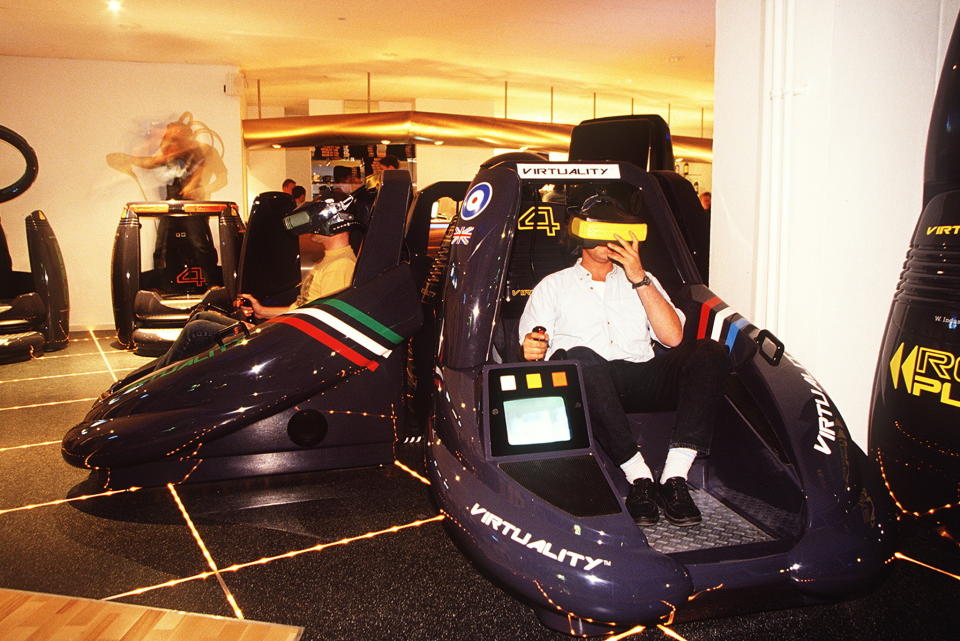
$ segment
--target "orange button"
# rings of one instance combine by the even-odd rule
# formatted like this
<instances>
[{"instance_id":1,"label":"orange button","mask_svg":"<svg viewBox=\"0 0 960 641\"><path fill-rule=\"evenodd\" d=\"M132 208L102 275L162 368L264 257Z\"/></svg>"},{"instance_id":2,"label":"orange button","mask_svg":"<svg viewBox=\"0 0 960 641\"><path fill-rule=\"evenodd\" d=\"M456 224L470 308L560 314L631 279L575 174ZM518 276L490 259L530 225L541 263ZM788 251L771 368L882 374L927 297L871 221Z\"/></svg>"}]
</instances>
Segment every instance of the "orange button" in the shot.
<instances>
[{"instance_id":1,"label":"orange button","mask_svg":"<svg viewBox=\"0 0 960 641\"><path fill-rule=\"evenodd\" d=\"M556 371L551 374L552 378L552 382L554 387L565 387L568 385L566 371Z\"/></svg>"}]
</instances>

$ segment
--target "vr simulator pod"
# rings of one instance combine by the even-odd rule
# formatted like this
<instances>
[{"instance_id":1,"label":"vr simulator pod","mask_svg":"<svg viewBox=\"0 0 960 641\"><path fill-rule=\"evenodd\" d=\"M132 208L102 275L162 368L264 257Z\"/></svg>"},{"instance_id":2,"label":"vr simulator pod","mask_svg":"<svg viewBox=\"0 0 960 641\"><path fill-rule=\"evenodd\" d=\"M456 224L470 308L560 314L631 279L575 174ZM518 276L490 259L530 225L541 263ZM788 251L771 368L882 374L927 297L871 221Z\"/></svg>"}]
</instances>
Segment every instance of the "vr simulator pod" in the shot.
<instances>
[{"instance_id":1,"label":"vr simulator pod","mask_svg":"<svg viewBox=\"0 0 960 641\"><path fill-rule=\"evenodd\" d=\"M159 355L167 349L194 309L205 303L228 309L236 292L236 278L244 227L235 203L216 201L127 202L117 228L111 264L111 285L115 324L120 345L146 355ZM152 269L141 269L141 218L156 219L156 238ZM217 217L220 249L219 262L208 221L210 217Z\"/></svg>"},{"instance_id":2,"label":"vr simulator pod","mask_svg":"<svg viewBox=\"0 0 960 641\"><path fill-rule=\"evenodd\" d=\"M57 239L45 214L38 210L26 216L25 220L30 272L15 271L3 229L0 224L0 363L27 359L42 352L59 350L67 346L69 326L69 296L66 273ZM29 188L37 177L39 169L36 153L24 138L10 129L0 125L0 139L13 146L23 157L25 164L23 173L16 181L0 189L0 204L16 198Z\"/></svg>"},{"instance_id":3,"label":"vr simulator pod","mask_svg":"<svg viewBox=\"0 0 960 641\"><path fill-rule=\"evenodd\" d=\"M316 300L258 326L248 335L235 336L232 327L214 348L151 373L96 403L81 423L71 429L63 439L62 454L70 464L87 468L106 486L116 487L251 476L376 464L392 461L396 431L402 428L401 400L407 339L421 327L422 317L417 287L408 264L399 261L410 194L410 177L406 171L394 171L386 178L372 209L354 273L353 287L333 297ZM277 199L261 199L265 206Z\"/></svg>"},{"instance_id":4,"label":"vr simulator pod","mask_svg":"<svg viewBox=\"0 0 960 641\"><path fill-rule=\"evenodd\" d=\"M0 362L23 360L46 351L55 351L67 347L69 327L69 293L66 273L58 242L47 217L40 211L35 211L25 217L25 223L30 264L30 272L14 271L4 232L0 225Z\"/></svg>"},{"instance_id":5,"label":"vr simulator pod","mask_svg":"<svg viewBox=\"0 0 960 641\"><path fill-rule=\"evenodd\" d=\"M433 491L458 546L496 582L534 608L544 625L571 634L601 634L635 625L726 615L738 612L849 597L877 583L893 553L892 511L877 473L851 439L838 410L814 377L787 354L774 336L756 328L703 285L657 178L629 163L505 162L479 172L467 193L454 231L441 314L442 327L435 376L435 413L428 439L428 468ZM518 320L531 290L545 275L572 264L575 257L565 239L567 208L600 194L645 218L647 238L640 248L643 261L686 315L685 341L712 338L729 348L736 368L726 382L726 405L718 420L710 457L697 459L689 477L705 521L696 527L637 527L623 506L628 487L622 472L595 444L578 364L573 361L521 362L518 341ZM673 412L631 414L631 425L646 460L655 468L662 466L673 421ZM560 192L544 199L545 184Z\"/></svg>"},{"instance_id":6,"label":"vr simulator pod","mask_svg":"<svg viewBox=\"0 0 960 641\"><path fill-rule=\"evenodd\" d=\"M899 508L904 514L937 523L948 541L960 536L960 369L960 135L955 124L960 101L960 20L957 21L946 56L932 113L926 148L923 209L915 228L892 303L875 376L870 423L870 452L879 460L885 481Z\"/></svg>"}]
</instances>

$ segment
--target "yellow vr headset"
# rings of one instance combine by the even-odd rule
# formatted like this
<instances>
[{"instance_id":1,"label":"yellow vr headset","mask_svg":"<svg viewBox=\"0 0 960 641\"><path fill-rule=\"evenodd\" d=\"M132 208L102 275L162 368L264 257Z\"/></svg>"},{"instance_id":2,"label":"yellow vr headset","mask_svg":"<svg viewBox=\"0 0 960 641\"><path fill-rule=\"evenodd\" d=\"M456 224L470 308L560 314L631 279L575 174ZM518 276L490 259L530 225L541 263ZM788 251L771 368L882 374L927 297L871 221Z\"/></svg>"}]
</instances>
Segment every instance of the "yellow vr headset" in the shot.
<instances>
[{"instance_id":1,"label":"yellow vr headset","mask_svg":"<svg viewBox=\"0 0 960 641\"><path fill-rule=\"evenodd\" d=\"M645 241L647 234L647 223L629 223L588 220L575 216L571 218L570 229L570 235L587 242L582 244L594 246L611 242L617 242L617 236L627 241L631 240L630 232L634 234L639 241Z\"/></svg>"}]
</instances>

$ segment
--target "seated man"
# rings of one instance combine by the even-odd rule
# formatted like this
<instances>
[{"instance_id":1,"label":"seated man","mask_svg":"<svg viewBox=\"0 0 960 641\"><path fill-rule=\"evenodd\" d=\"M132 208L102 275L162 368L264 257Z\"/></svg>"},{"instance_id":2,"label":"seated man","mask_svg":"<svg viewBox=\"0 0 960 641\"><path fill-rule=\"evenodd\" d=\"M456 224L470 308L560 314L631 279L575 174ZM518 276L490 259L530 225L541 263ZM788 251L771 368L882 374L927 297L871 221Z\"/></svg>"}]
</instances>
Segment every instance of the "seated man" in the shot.
<instances>
[{"instance_id":1,"label":"seated man","mask_svg":"<svg viewBox=\"0 0 960 641\"><path fill-rule=\"evenodd\" d=\"M350 286L357 259L349 242L349 231L357 225L352 213L345 210L352 201L344 201L340 203L311 201L287 216L288 221L298 215L297 221L304 221L291 231L298 233L304 229L312 231L312 240L324 248L324 257L315 263L301 285L299 296L291 306L264 306L252 295L245 293L239 295L235 305L240 306L245 316L257 319L269 319L316 299L333 295ZM236 318L208 309L195 314L185 326L165 354L139 368L111 386L106 395L114 392L140 378L169 364L197 354L213 346L218 336L227 328L238 324Z\"/></svg>"},{"instance_id":2,"label":"seated man","mask_svg":"<svg viewBox=\"0 0 960 641\"><path fill-rule=\"evenodd\" d=\"M646 227L609 198L592 195L571 218L569 232L580 248L580 257L575 265L546 276L532 291L520 320L519 333L525 360L539 360L546 357L576 359L581 365L593 430L600 447L620 466L631 485L625 505L637 523L646 527L659 521L659 504L670 523L682 526L699 524L703 518L689 494L686 478L696 456L709 450L715 417L720 413L723 397L723 382L731 366L725 347L710 339L682 343L684 316L673 304L655 277L644 269L639 253L639 240L645 237ZM667 410L676 408L676 421L660 482L656 483L629 429L626 412ZM651 338L671 349L656 356Z\"/></svg>"}]
</instances>

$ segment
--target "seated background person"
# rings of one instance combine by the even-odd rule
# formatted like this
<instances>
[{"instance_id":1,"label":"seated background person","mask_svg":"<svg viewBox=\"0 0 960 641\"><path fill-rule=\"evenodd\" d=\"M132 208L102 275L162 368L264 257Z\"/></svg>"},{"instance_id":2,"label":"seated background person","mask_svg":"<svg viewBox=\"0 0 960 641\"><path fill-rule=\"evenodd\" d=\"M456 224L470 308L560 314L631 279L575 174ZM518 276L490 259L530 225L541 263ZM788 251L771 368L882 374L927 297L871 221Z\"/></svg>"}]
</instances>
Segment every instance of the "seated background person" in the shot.
<instances>
[{"instance_id":1,"label":"seated background person","mask_svg":"<svg viewBox=\"0 0 960 641\"><path fill-rule=\"evenodd\" d=\"M721 410L724 380L731 365L726 348L710 339L682 343L684 314L676 309L655 277L644 269L639 253L639 239L645 237L645 227L610 198L592 195L570 219L569 234L580 245L580 257L575 265L546 276L532 291L520 320L519 331L524 359L563 358L580 361L594 434L601 448L620 466L631 485L625 505L639 525L654 525L659 519L659 504L670 523L682 526L699 524L703 518L689 494L686 479L697 453L708 454L715 418ZM676 422L659 484L639 450L629 428L627 412L668 410L676 408ZM652 339L671 349L656 356Z\"/></svg>"},{"instance_id":2,"label":"seated background person","mask_svg":"<svg viewBox=\"0 0 960 641\"><path fill-rule=\"evenodd\" d=\"M301 284L299 296L291 306L264 306L252 295L242 292L234 304L242 308L245 316L261 320L271 318L316 299L330 296L350 287L357 257L349 243L349 230L358 225L352 213L345 210L352 201L344 201L340 203L311 201L288 215L288 219L300 213L307 227L312 230L312 240L324 248L323 257L315 263ZM213 346L218 336L227 328L239 324L236 318L214 311L209 310L196 313L185 326L165 354L136 370L112 385L107 394L112 393L140 378L171 363L193 356ZM239 298L249 302L249 309L243 307Z\"/></svg>"}]
</instances>

